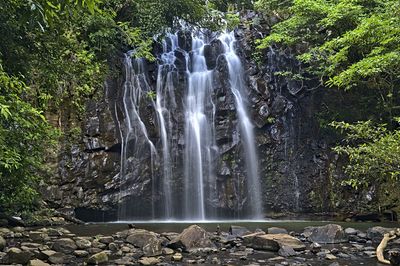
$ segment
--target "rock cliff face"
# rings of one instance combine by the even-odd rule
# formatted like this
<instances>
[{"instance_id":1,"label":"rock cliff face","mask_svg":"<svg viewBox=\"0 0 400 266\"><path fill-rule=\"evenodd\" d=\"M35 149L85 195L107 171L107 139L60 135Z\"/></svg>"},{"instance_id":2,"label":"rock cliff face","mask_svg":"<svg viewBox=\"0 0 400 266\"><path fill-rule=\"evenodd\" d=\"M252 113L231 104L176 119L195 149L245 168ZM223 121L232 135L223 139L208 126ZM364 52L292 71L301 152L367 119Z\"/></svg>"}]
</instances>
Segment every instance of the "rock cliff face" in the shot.
<instances>
[{"instance_id":1,"label":"rock cliff face","mask_svg":"<svg viewBox=\"0 0 400 266\"><path fill-rule=\"evenodd\" d=\"M237 49L245 70L245 80L248 87L249 113L255 128L255 140L258 151L263 203L266 214L273 212L312 212L327 211L330 207L330 195L333 174L329 171L331 163L328 146L320 136L317 115L324 93L323 89L314 89L313 81L302 82L290 80L276 73L302 67L288 53L279 52L272 47L259 56L258 63L254 59L254 40L266 35L269 28L265 25L255 25L254 21L260 21L256 14L249 12L243 18L241 27L236 31ZM139 211L150 217L154 201L158 202L163 199L153 190L159 190L160 183L155 186L151 179L159 179L162 165L156 162L152 167L151 154L145 150L139 158L129 157L129 171L135 177L128 180L120 178L121 166L121 149L125 120L123 101L124 68L121 59L114 64L118 73L106 81L104 92L98 92L98 98L87 103L86 119L81 124L82 132L80 141L66 145L60 156L58 174L43 191L47 201L57 208L63 207L67 211L75 210L78 217L88 220L113 220L117 218L118 208L127 204L124 208ZM246 207L246 196L238 190L236 182L245 183L245 174L243 170L243 146L237 131L238 123L235 113L234 97L229 90L226 62L223 57L219 56L222 52L221 43L215 39L206 48L204 52L208 67L214 69L214 73L215 127L216 140L220 154L216 166L218 198L208 204L220 212L235 218L238 211ZM157 117L150 100L141 102L140 111L150 139L157 147L161 146L160 133L156 127ZM184 145L183 133L184 125L175 134L176 150L174 160L173 176L182 176L183 166L182 150ZM173 120L182 121L183 88L178 87L175 91L177 105L173 115ZM151 85L154 89L157 76L157 64L153 63L148 65L147 72ZM183 31L179 36L182 47L190 46L191 41L190 36ZM177 67L176 84L182 84L186 82L180 72L178 63ZM160 47L155 47L155 54L160 53Z\"/></svg>"}]
</instances>

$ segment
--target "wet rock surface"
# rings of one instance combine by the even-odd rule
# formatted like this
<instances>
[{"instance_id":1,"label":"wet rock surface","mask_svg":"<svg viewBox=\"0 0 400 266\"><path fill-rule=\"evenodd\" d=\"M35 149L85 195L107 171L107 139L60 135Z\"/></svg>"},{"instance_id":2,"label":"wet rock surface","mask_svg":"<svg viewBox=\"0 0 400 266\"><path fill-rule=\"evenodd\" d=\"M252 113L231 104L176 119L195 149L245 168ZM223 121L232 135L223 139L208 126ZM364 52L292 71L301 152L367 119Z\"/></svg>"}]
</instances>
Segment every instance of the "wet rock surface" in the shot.
<instances>
[{"instance_id":1,"label":"wet rock surface","mask_svg":"<svg viewBox=\"0 0 400 266\"><path fill-rule=\"evenodd\" d=\"M111 235L81 236L76 236L63 228L46 228L36 229L40 232L50 232L50 230L58 232L66 232L62 234L51 234L45 243L29 238L30 229L20 228L12 228L8 231L0 227L1 236L5 239L5 247L4 252L0 252L0 264L19 264L37 266L43 266L56 264L81 265L85 264L92 265L178 265L199 264L208 265L212 264L221 265L287 265L306 266L369 265L376 265L376 246L366 234L362 235L363 231L357 230L357 234L366 241L355 242L349 241L341 243L326 245L308 241L300 232L293 232L289 235L284 233L272 234L265 233L259 230L243 236L234 236L228 232L220 231L212 233L206 231L198 225L191 225L180 233L169 232L160 234L141 229L131 229L115 233ZM392 242L388 247L385 255L394 263L398 263L400 243ZM157 242L153 247L157 252L148 253L147 248ZM180 246L171 247L171 243L176 243L180 241ZM17 237L9 233L21 233L21 237ZM354 231L347 230L352 235ZM173 239L168 240L167 236Z\"/></svg>"}]
</instances>

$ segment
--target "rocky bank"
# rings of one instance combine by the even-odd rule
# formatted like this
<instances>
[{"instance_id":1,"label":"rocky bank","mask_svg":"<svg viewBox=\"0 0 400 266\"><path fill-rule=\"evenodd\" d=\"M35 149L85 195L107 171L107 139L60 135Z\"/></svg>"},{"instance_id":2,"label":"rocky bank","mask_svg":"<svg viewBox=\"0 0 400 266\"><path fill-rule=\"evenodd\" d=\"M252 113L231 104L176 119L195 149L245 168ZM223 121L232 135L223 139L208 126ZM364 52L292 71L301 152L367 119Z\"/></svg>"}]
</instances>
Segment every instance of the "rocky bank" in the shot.
<instances>
[{"instance_id":1,"label":"rocky bank","mask_svg":"<svg viewBox=\"0 0 400 266\"><path fill-rule=\"evenodd\" d=\"M180 233L172 232L157 233L142 229L134 228L108 235L84 236L77 235L62 227L30 228L19 227L9 228L0 228L0 260L2 264L41 266L50 265L184 265L192 264L205 265L215 264L220 265L272 265L276 266L287 265L328 265L332 266L343 265L376 265L376 247L385 233L392 228L374 227L369 229L365 232L351 228L343 229L340 225L329 224L321 227L306 227L303 232L288 232L283 228L271 227L265 232L258 230L252 232L244 227L231 225L229 232L222 232L217 227L215 232L208 232L197 225L191 225ZM385 255L395 260L399 254L400 239L391 242Z\"/></svg>"}]
</instances>

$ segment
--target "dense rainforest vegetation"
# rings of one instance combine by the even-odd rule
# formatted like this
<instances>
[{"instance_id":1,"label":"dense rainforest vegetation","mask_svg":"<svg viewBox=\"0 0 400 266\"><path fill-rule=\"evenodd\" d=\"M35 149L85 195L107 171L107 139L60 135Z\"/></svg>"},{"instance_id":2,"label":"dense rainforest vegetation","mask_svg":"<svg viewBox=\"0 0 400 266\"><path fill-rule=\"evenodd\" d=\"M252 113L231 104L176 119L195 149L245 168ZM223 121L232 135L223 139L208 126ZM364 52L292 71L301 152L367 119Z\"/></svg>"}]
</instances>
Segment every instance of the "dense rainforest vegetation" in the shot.
<instances>
[{"instance_id":1,"label":"dense rainforest vegetation","mask_svg":"<svg viewBox=\"0 0 400 266\"><path fill-rule=\"evenodd\" d=\"M400 174L400 98L398 90L400 85L400 3L396 0L347 0L327 1L297 0L291 1L263 0L255 1L218 0L208 1L186 0L169 1L153 0L7 0L0 3L0 211L18 212L37 208L39 200L38 187L51 172L46 168L61 139L71 138L78 128L68 124L71 117L79 118L83 113L85 100L94 96L103 86L104 81L110 73L110 59L120 51L135 48L135 55L154 60L151 50L154 36L162 34L164 29L173 25L177 18L215 30L234 27L239 21L238 11L246 9L255 9L270 19L271 35L257 41L257 50L264 50L271 46L287 51L295 55L304 64L300 73L284 72L278 74L299 80L314 78L319 81L317 86L329 90L341 90L346 94L342 108L331 109L328 105L321 115L321 127L338 133L336 152L348 158L345 171L349 178L346 182L355 189L386 181L398 182Z\"/></svg>"}]
</instances>

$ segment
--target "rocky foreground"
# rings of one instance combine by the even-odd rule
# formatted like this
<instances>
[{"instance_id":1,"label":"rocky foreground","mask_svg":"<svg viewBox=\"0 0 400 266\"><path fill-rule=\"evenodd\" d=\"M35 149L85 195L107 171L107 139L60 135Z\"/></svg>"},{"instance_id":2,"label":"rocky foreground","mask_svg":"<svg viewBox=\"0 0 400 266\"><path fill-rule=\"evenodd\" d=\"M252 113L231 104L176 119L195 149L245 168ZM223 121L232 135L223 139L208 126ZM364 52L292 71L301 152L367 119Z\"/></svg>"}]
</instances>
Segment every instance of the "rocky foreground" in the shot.
<instances>
[{"instance_id":1,"label":"rocky foreground","mask_svg":"<svg viewBox=\"0 0 400 266\"><path fill-rule=\"evenodd\" d=\"M333 266L342 265L367 265L376 261L376 248L385 233L389 232L392 228L374 227L364 232L351 228L343 229L340 225L330 224L319 227L306 227L301 234L286 231L282 228L272 227L266 232L259 230L252 232L243 227L237 226L231 226L229 232L207 232L199 226L193 225L185 229L180 233L169 232L160 234L142 229L130 229L108 236L81 237L74 234L62 227L54 228L29 229L24 227L0 228L0 263L5 264L19 264L35 266L43 266L52 264L63 265L83 265L87 264L122 265L170 265L185 264L252 265L329 265ZM400 238L391 242L385 255L394 261L399 253Z\"/></svg>"}]
</instances>

